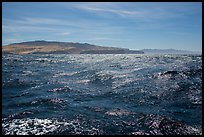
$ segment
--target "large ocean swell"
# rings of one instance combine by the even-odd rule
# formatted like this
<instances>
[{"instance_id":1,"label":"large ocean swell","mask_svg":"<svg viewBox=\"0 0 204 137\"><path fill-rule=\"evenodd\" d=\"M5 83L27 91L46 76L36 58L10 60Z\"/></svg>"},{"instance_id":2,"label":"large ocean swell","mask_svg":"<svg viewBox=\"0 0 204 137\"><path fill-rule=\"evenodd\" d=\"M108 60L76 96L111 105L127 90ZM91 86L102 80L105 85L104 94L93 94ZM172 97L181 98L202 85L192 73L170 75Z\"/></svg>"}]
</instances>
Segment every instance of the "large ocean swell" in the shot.
<instances>
[{"instance_id":1,"label":"large ocean swell","mask_svg":"<svg viewBox=\"0 0 204 137\"><path fill-rule=\"evenodd\" d=\"M179 134L188 135L202 135L202 55L127 55L123 54L95 55L58 55L54 54L36 55L20 55L2 54L2 134L65 134L70 135L74 134L91 135L112 135L116 134L123 135L175 135Z\"/></svg>"}]
</instances>

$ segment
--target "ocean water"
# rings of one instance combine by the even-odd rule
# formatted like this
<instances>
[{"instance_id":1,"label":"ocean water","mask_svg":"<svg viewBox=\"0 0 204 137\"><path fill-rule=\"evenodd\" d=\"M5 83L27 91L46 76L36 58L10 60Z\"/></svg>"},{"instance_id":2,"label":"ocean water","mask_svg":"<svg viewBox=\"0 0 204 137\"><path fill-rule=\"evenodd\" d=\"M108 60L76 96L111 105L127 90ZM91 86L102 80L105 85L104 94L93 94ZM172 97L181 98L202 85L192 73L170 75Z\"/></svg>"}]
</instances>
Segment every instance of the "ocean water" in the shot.
<instances>
[{"instance_id":1,"label":"ocean water","mask_svg":"<svg viewBox=\"0 0 204 137\"><path fill-rule=\"evenodd\" d=\"M50 54L20 55L2 54L2 134L10 135L31 134L41 135L45 134L82 135L198 135L202 134L202 55L138 55L124 54L92 55L88 54L80 55L62 55Z\"/></svg>"}]
</instances>

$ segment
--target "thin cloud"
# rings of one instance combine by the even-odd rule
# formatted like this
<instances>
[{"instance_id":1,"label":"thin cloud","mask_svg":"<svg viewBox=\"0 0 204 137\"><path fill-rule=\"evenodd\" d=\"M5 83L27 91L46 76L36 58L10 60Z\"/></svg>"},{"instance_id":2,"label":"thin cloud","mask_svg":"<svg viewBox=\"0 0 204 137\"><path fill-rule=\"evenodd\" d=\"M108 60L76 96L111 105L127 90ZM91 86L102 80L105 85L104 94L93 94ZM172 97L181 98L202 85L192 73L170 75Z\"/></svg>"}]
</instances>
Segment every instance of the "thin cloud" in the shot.
<instances>
[{"instance_id":1,"label":"thin cloud","mask_svg":"<svg viewBox=\"0 0 204 137\"><path fill-rule=\"evenodd\" d=\"M6 33L11 33L26 32L32 32L47 31L56 31L56 29L48 27L35 26L31 26L27 25L29 26L25 26L13 25L15 26L9 25L3 25L2 29L3 27L3 32Z\"/></svg>"},{"instance_id":2,"label":"thin cloud","mask_svg":"<svg viewBox=\"0 0 204 137\"><path fill-rule=\"evenodd\" d=\"M110 41L126 41L123 39L118 39L114 38L102 37L93 37L95 38L85 39L88 40L101 41L105 41L103 40Z\"/></svg>"},{"instance_id":3,"label":"thin cloud","mask_svg":"<svg viewBox=\"0 0 204 137\"><path fill-rule=\"evenodd\" d=\"M80 7L80 9L82 9L90 11L97 11L106 12L119 15L123 16L128 15L139 15L144 14L144 12L138 11L134 11L122 10L108 9L97 8L91 7Z\"/></svg>"},{"instance_id":4,"label":"thin cloud","mask_svg":"<svg viewBox=\"0 0 204 137\"><path fill-rule=\"evenodd\" d=\"M64 21L57 19L43 18L24 18L24 21L28 24L50 24L48 25L56 24L60 24L64 23Z\"/></svg>"},{"instance_id":5,"label":"thin cloud","mask_svg":"<svg viewBox=\"0 0 204 137\"><path fill-rule=\"evenodd\" d=\"M186 11L192 10L192 12L196 12L197 11L190 6L191 5L186 4L186 5L182 3L181 5L175 5L175 3L168 3L164 5L164 3L161 3L154 5L156 3L149 5L145 3L140 3L134 2L130 4L116 2L116 4L111 3L109 4L100 3L86 4L76 4L75 8L79 8L78 9L87 11L92 12L99 16L106 17L108 17L107 14L114 15L118 15L121 17L135 20L136 19L141 21L150 22L154 20L159 20L157 21L175 18L180 18L185 16L190 13Z\"/></svg>"},{"instance_id":6,"label":"thin cloud","mask_svg":"<svg viewBox=\"0 0 204 137\"><path fill-rule=\"evenodd\" d=\"M66 36L70 35L72 33L68 32L64 32L62 33L57 33L57 35Z\"/></svg>"},{"instance_id":7,"label":"thin cloud","mask_svg":"<svg viewBox=\"0 0 204 137\"><path fill-rule=\"evenodd\" d=\"M103 22L97 21L93 21L85 19L78 19L78 21L65 19L64 20L60 19L40 18L23 18L20 20L18 20L4 19L2 27L4 33L9 33L28 32L37 32L41 31L52 32L56 33L59 35L69 35L72 33L79 33L83 31L88 33L95 34L112 34L117 33L121 31L121 27L115 26L114 26L111 24ZM67 30L66 34L64 31L66 31Z\"/></svg>"},{"instance_id":8,"label":"thin cloud","mask_svg":"<svg viewBox=\"0 0 204 137\"><path fill-rule=\"evenodd\" d=\"M181 32L173 31L169 31L165 33L176 35L192 35L192 33L186 32Z\"/></svg>"},{"instance_id":9,"label":"thin cloud","mask_svg":"<svg viewBox=\"0 0 204 137\"><path fill-rule=\"evenodd\" d=\"M18 20L4 19L5 21L2 22L8 24L12 24L27 25L34 25L32 26L36 25L34 26L39 25L67 25L68 22L65 21L60 19L44 18L40 18L32 17L34 18L27 17L23 17L25 18L22 18Z\"/></svg>"}]
</instances>

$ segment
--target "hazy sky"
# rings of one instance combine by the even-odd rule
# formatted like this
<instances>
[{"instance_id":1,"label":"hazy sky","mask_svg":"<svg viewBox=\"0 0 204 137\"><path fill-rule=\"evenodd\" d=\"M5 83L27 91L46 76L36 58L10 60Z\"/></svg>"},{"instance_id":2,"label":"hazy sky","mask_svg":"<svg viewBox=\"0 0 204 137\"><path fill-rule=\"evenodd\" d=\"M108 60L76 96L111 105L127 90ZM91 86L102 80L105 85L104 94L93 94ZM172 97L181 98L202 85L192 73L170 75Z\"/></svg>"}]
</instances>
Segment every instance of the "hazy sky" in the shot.
<instances>
[{"instance_id":1,"label":"hazy sky","mask_svg":"<svg viewBox=\"0 0 204 137\"><path fill-rule=\"evenodd\" d=\"M64 3L60 2L3 2L2 5L2 44L5 45L10 43L37 40L46 40L70 42L78 42L94 44L104 46L122 47L132 49L140 49L149 48L166 49L170 48L177 49L198 51L202 50L202 2L144 2L68 2Z\"/></svg>"}]
</instances>

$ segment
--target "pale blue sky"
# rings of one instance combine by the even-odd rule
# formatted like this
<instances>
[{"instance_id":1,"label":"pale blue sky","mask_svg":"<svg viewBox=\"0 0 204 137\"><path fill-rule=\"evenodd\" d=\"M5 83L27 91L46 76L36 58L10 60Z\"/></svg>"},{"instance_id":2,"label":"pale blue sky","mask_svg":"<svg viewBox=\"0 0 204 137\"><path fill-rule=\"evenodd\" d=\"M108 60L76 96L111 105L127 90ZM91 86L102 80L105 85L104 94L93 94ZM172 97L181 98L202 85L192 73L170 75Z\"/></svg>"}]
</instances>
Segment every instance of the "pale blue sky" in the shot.
<instances>
[{"instance_id":1,"label":"pale blue sky","mask_svg":"<svg viewBox=\"0 0 204 137\"><path fill-rule=\"evenodd\" d=\"M104 46L122 47L132 49L143 49L147 48L156 49L169 49L169 48L185 50L198 51L202 50L202 2L144 2L68 2L64 3L60 2L2 2L2 44L4 45L16 42L39 40L71 42L89 43Z\"/></svg>"}]
</instances>

